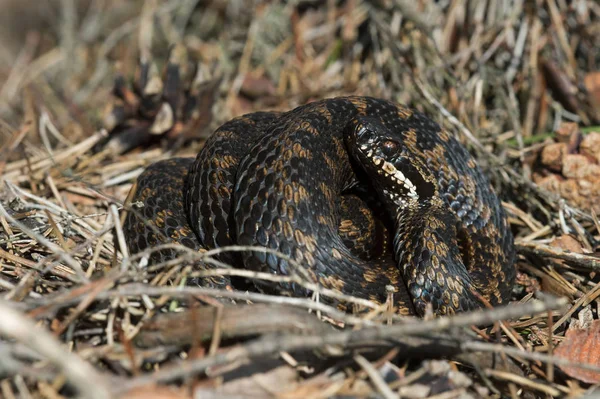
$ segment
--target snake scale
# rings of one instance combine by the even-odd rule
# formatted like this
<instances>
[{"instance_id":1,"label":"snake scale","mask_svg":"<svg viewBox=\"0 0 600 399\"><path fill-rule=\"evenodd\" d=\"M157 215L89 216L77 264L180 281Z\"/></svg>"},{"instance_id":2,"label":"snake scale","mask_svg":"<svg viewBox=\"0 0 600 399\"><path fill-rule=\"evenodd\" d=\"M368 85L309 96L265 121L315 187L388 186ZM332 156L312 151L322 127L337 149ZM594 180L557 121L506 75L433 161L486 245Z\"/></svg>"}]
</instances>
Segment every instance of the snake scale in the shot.
<instances>
[{"instance_id":1,"label":"snake scale","mask_svg":"<svg viewBox=\"0 0 600 399\"><path fill-rule=\"evenodd\" d=\"M233 244L258 246L273 249L302 265L304 276L326 288L379 302L386 301L386 286L392 286L401 299L403 291L410 296L410 311L422 315L429 304L436 314L447 314L481 307L486 301L493 305L509 300L515 278L513 238L503 209L489 182L467 150L452 136L424 114L385 100L368 97L341 97L312 102L284 113L260 112L238 117L224 124L213 133L195 159L176 158L152 164L139 176L132 199L144 206L129 213L123 225L129 248L133 253L173 240L196 250L217 248ZM263 250L220 254L220 260L252 270L287 275L293 271L293 262ZM273 289L293 295L308 295L306 288L290 283L273 286L256 284L262 290ZM230 288L233 282L227 277L203 279L200 284ZM172 249L154 252L151 262L160 262L173 256ZM386 248L391 248L392 262L383 260Z\"/></svg>"}]
</instances>

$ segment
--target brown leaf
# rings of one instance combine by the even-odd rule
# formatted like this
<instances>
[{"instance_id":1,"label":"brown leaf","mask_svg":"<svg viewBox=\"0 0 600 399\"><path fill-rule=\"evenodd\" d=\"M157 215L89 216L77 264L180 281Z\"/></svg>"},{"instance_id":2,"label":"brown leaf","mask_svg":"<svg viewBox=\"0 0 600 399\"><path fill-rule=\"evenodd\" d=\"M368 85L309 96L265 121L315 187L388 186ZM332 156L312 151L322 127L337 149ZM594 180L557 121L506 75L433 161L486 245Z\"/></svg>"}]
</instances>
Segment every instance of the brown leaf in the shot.
<instances>
[{"instance_id":1,"label":"brown leaf","mask_svg":"<svg viewBox=\"0 0 600 399\"><path fill-rule=\"evenodd\" d=\"M552 240L550 244L551 246L560 248L564 250L569 251L576 253L583 253L583 247L576 238L570 235L564 234L563 236L557 237Z\"/></svg>"},{"instance_id":2,"label":"brown leaf","mask_svg":"<svg viewBox=\"0 0 600 399\"><path fill-rule=\"evenodd\" d=\"M589 173L588 169L591 162L586 156L578 154L569 154L564 157L563 162L562 169L562 173L564 177L574 179L580 179L586 177Z\"/></svg>"},{"instance_id":3,"label":"brown leaf","mask_svg":"<svg viewBox=\"0 0 600 399\"><path fill-rule=\"evenodd\" d=\"M540 291L541 287L539 281L536 277L530 276L529 274L521 272L517 272L516 283L518 285L524 287L527 293L534 293Z\"/></svg>"},{"instance_id":4,"label":"brown leaf","mask_svg":"<svg viewBox=\"0 0 600 399\"><path fill-rule=\"evenodd\" d=\"M575 363L592 365L600 367L600 320L595 320L588 329L570 328L566 333L565 340L556 348L555 352L556 356L570 361ZM580 368L572 366L558 366L561 370L571 377L587 383L595 384L600 383L600 372Z\"/></svg>"},{"instance_id":5,"label":"brown leaf","mask_svg":"<svg viewBox=\"0 0 600 399\"><path fill-rule=\"evenodd\" d=\"M572 140L572 136L577 134L579 130L578 124L571 122L562 122L556 131L556 138L559 142L568 143Z\"/></svg>"},{"instance_id":6,"label":"brown leaf","mask_svg":"<svg viewBox=\"0 0 600 399\"><path fill-rule=\"evenodd\" d=\"M600 108L600 71L594 71L596 72L591 72L586 75L584 79L584 84L588 93L589 99L590 104L596 109Z\"/></svg>"}]
</instances>

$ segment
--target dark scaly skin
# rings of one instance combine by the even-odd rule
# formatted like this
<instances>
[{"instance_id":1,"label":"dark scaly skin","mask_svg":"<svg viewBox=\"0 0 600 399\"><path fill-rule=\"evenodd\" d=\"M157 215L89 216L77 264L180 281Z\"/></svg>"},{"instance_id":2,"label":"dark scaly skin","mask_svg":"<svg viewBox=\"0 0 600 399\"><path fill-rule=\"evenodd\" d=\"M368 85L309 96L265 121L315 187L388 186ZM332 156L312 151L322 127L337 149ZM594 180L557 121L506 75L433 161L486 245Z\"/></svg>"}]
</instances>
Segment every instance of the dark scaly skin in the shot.
<instances>
[{"instance_id":1,"label":"dark scaly skin","mask_svg":"<svg viewBox=\"0 0 600 399\"><path fill-rule=\"evenodd\" d=\"M407 284L417 312L421 315L428 303L436 313L443 314L480 307L479 295L496 305L507 300L515 277L513 243L504 212L488 182L468 152L452 137L424 115L383 100L363 97L326 99L280 114L251 114L229 122L215 132L197 158L183 191L186 197L184 212L200 238L199 246L209 248L230 244L266 246L290 256L305 267L313 281L344 293L382 302L386 299L385 285L390 285L402 292L400 273ZM395 222L393 238L397 267L353 254L338 233L344 230L340 215L340 195L357 182L356 174L361 168L365 171ZM386 182L370 174L369 158L356 156L351 139L364 122L363 117L385 135L391 132L399 144L398 168L412 181L421 203L416 201L400 188L404 202L387 198ZM283 274L292 272L289 263L272 255L250 251L243 255L244 267ZM296 295L307 295L303 288L292 285L282 288ZM129 238L135 242L143 232L136 231ZM351 161L348 150L357 158Z\"/></svg>"},{"instance_id":2,"label":"dark scaly skin","mask_svg":"<svg viewBox=\"0 0 600 399\"><path fill-rule=\"evenodd\" d=\"M129 249L136 253L148 248L169 242L179 242L187 247L197 250L201 249L193 232L187 223L181 224L181 220L187 218L183 206L183 196L185 177L192 163L192 159L175 158L151 164L137 180L135 196L132 202L140 202L145 205L139 208L133 204L124 224L124 232L126 236ZM173 257L172 250L154 251L151 256L152 262L162 262Z\"/></svg>"},{"instance_id":3,"label":"dark scaly skin","mask_svg":"<svg viewBox=\"0 0 600 399\"><path fill-rule=\"evenodd\" d=\"M195 234L187 221L187 216L184 206L184 198L185 182L188 170L192 165L194 160L190 158L174 158L155 163L149 166L140 176L137 181L131 209L127 214L123 227L124 234L127 238L127 245L130 253L138 253L148 248L152 248L160 244L175 243L181 244L195 251L201 251L205 248L199 243ZM231 288L231 282L228 276L205 278L197 282L203 286L217 288ZM176 251L172 249L163 249L158 251L153 251L149 259L149 264L157 264L173 259L176 255ZM215 267L207 264L197 264L196 267L205 268ZM137 202L144 204L139 209L136 205Z\"/></svg>"},{"instance_id":4,"label":"dark scaly skin","mask_svg":"<svg viewBox=\"0 0 600 399\"><path fill-rule=\"evenodd\" d=\"M235 244L233 227L232 196L236 176L241 158L247 154L253 144L268 127L275 122L279 114L273 113L255 113L236 118L224 124L213 133L197 156L195 161L190 168L186 186L184 190L185 205L190 225L197 235L200 245L210 249ZM238 260L234 253L229 252L221 255L220 261L234 263Z\"/></svg>"},{"instance_id":5,"label":"dark scaly skin","mask_svg":"<svg viewBox=\"0 0 600 399\"><path fill-rule=\"evenodd\" d=\"M134 198L123 227L130 253L138 253L148 248L167 243L178 243L196 251L201 251L233 244L228 237L216 233L203 243L199 241L188 220L184 200L185 195L188 191L187 186L188 170L196 168L193 158L174 158L153 163L139 177L135 187ZM390 267L396 267L389 247L388 231L379 218L371 210L363 199L364 195L349 194L341 197L340 206L340 224L338 232L342 240L355 255L367 260L383 263ZM233 284L228 276L206 278L195 282L203 286L231 289ZM164 249L152 252L149 259L151 264L163 263L176 257L176 251L172 249ZM406 314L412 313L406 291L397 299ZM233 252L221 254L219 260L226 262L240 262ZM204 269L214 267L212 264L198 263L195 267ZM136 203L143 203L142 207L138 208Z\"/></svg>"},{"instance_id":6,"label":"dark scaly skin","mask_svg":"<svg viewBox=\"0 0 600 399\"><path fill-rule=\"evenodd\" d=\"M207 141L195 160L191 158L175 158L157 162L149 166L138 178L131 203L143 203L139 209L134 205L127 215L123 228L130 253L137 253L160 244L179 243L196 251L207 250L234 244L231 231L231 194L240 160L268 125L276 120L277 112L250 114L236 118L219 127ZM355 255L392 268L396 265L386 247L387 232L381 221L373 213L362 198L369 196L361 193L344 195L340 199L340 218L339 235ZM216 288L232 288L232 282L228 276L204 278L197 283ZM155 264L168 261L176 256L176 252L170 249L151 252L150 263ZM409 297L404 290L396 299L405 314L412 313ZM226 252L216 257L221 261L238 265L240 261L235 252ZM215 265L199 263L196 268L211 268ZM210 217L201 217L203 213Z\"/></svg>"},{"instance_id":7,"label":"dark scaly skin","mask_svg":"<svg viewBox=\"0 0 600 399\"><path fill-rule=\"evenodd\" d=\"M372 207L382 205L379 203L373 203L373 198L365 198L365 195L359 195L356 193L352 193L343 196L339 205L340 217L340 223L338 227L338 232L345 246L349 248L355 255L365 260L373 260L383 255L384 257L391 253L391 244L389 228L383 222L380 216L374 214Z\"/></svg>"},{"instance_id":8,"label":"dark scaly skin","mask_svg":"<svg viewBox=\"0 0 600 399\"><path fill-rule=\"evenodd\" d=\"M475 308L480 304L479 294L495 305L508 298L515 277L513 239L504 213L488 182L466 150L444 131L428 136L422 133L430 130L409 128L405 130L389 128L381 119L360 115L348 123L345 137L349 150L369 175L374 176L374 185L394 219L396 235L394 239L395 256L400 266L404 265L403 277L408 283L409 294L414 298L417 312L422 313L427 303L432 303L437 312L444 313ZM410 184L389 180L394 171L399 171ZM373 162L378 158L387 162Z\"/></svg>"},{"instance_id":9,"label":"dark scaly skin","mask_svg":"<svg viewBox=\"0 0 600 399\"><path fill-rule=\"evenodd\" d=\"M336 234L337 221L335 200L353 178L352 165L344 143L344 132L353 119L359 115L375 118L384 127L394 132L406 156L405 168L418 184L415 190L430 190L422 197L437 197L439 208L419 214L412 211L397 224L408 229L396 231L395 244L397 259L418 313L422 314L427 303L431 303L435 312L442 313L472 309L482 305L470 291L475 288L494 305L508 299L514 278L512 238L502 209L489 184L469 154L460 144L426 116L382 100L355 97L324 100L306 105L281 115L241 163L236 188L235 220L238 244L259 245L275 249L307 265L315 280L328 288L336 288L345 293L383 301L384 285L397 285L395 275L388 270L376 270L369 263L352 256ZM282 274L290 273L288 262L284 260L258 253L245 254L245 267ZM456 231L468 231L467 255L469 265L463 265ZM304 294L303 289L291 287L295 294ZM429 175L430 184L424 184L423 174Z\"/></svg>"}]
</instances>

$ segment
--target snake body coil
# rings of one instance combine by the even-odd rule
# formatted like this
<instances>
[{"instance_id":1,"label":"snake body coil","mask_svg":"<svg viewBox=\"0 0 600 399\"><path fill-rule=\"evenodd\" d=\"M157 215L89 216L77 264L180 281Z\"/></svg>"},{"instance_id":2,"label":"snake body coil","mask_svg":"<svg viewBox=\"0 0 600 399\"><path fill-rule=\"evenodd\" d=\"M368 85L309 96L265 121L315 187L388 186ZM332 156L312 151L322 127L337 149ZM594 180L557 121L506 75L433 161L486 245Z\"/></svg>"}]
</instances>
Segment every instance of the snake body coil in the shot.
<instances>
[{"instance_id":1,"label":"snake body coil","mask_svg":"<svg viewBox=\"0 0 600 399\"><path fill-rule=\"evenodd\" d=\"M489 183L467 150L454 138L425 115L387 101L366 97L342 97L314 102L284 113L255 113L234 119L220 127L208 140L196 160L176 159L153 164L139 177L134 200L144 202L141 212L130 212L124 227L130 250L136 252L163 242L176 241L195 249L210 249L232 244L262 246L281 252L305 267L305 271L313 281L340 292L381 302L386 300L386 285L409 293L416 312L422 315L428 303L438 315L480 307L482 297L494 305L509 299L515 276L513 239L503 210ZM371 237L378 236L372 222L374 213L353 192L376 192L391 222L394 263L376 261L348 246L348 237L353 237L359 247L370 247L356 233L370 224ZM293 266L284 259L264 252L246 251L238 258L226 254L220 259L252 269L287 275ZM304 288L291 284L282 288L296 295L306 295ZM210 280L215 286L229 285L230 280ZM162 251L154 260L171 256L170 252Z\"/></svg>"}]
</instances>

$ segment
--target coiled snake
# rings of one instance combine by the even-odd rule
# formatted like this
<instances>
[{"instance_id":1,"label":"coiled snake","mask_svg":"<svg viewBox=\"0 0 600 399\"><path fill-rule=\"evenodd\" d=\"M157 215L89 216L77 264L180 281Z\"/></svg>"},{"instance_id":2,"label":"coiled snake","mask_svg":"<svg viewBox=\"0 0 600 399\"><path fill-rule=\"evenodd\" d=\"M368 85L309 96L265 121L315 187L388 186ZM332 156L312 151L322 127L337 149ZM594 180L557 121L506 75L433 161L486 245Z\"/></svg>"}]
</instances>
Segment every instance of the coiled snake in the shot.
<instances>
[{"instance_id":1,"label":"coiled snake","mask_svg":"<svg viewBox=\"0 0 600 399\"><path fill-rule=\"evenodd\" d=\"M195 160L176 158L151 165L139 178L133 201L141 201L144 207L128 214L124 227L130 251L137 252L163 242L176 241L195 249L209 249L234 244L267 247L285 254L303 266L313 282L344 293L381 302L386 300L386 285L408 293L417 314L423 314L428 303L438 315L482 307L482 297L493 305L509 300L515 277L513 238L504 212L488 181L466 149L452 136L423 114L384 100L365 97L342 97L313 102L284 113L253 113L229 121L214 132ZM291 272L291 263L275 255L258 251L247 251L239 255L223 254L220 259L250 269L286 275ZM394 262L382 262L376 255L385 251L387 230L391 232ZM304 288L291 284L276 288L296 295L308 295ZM203 280L203 284L227 286L232 282L224 278ZM159 261L174 255L169 250L155 253L151 261ZM377 223L382 213L388 222Z\"/></svg>"}]
</instances>

